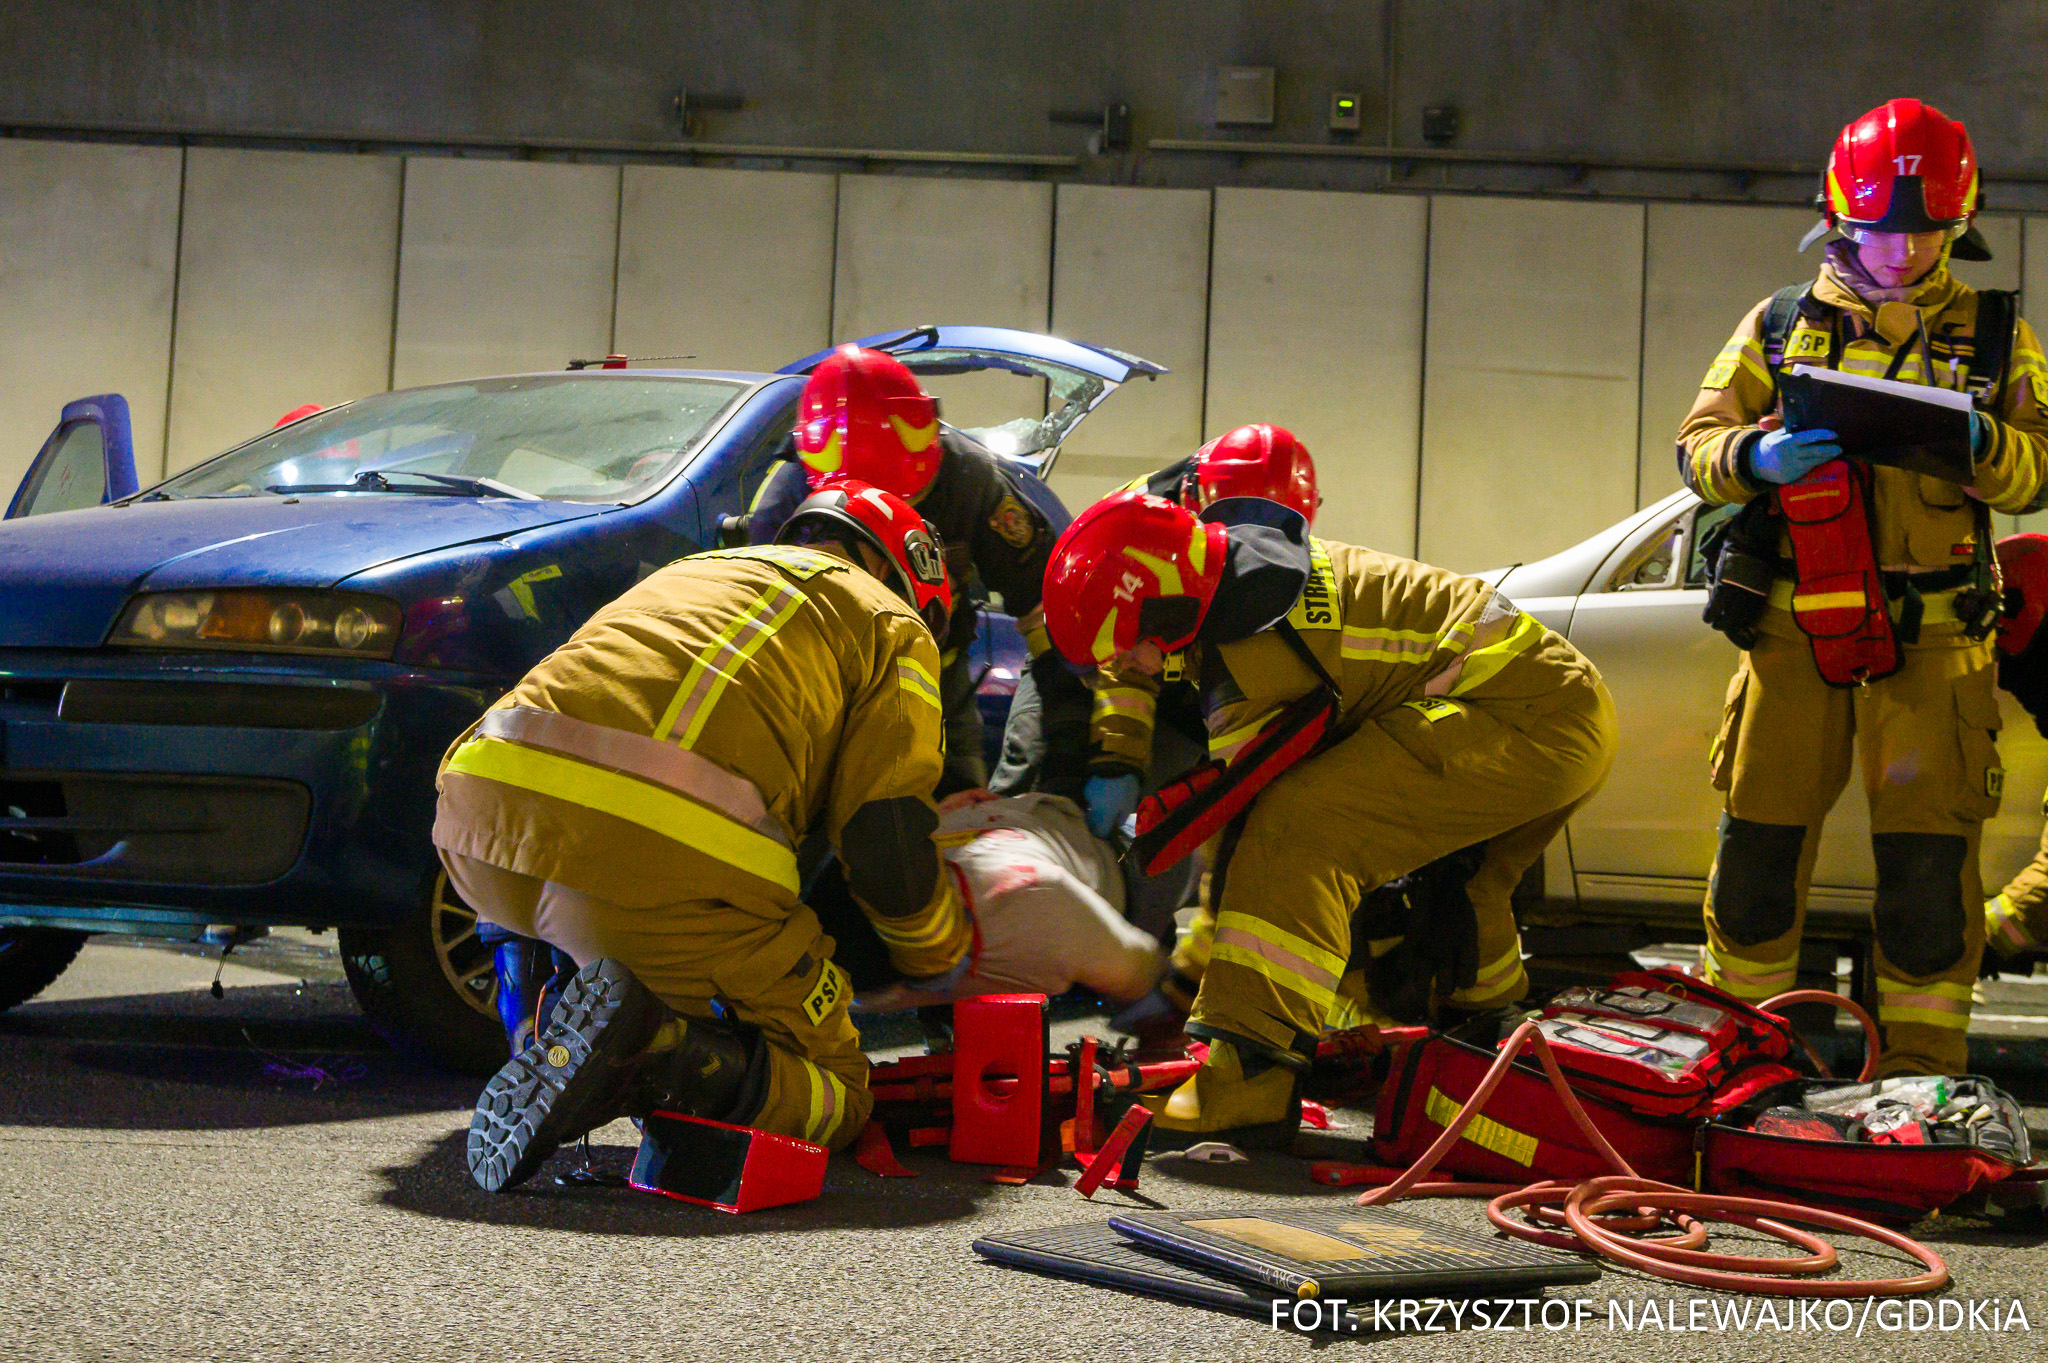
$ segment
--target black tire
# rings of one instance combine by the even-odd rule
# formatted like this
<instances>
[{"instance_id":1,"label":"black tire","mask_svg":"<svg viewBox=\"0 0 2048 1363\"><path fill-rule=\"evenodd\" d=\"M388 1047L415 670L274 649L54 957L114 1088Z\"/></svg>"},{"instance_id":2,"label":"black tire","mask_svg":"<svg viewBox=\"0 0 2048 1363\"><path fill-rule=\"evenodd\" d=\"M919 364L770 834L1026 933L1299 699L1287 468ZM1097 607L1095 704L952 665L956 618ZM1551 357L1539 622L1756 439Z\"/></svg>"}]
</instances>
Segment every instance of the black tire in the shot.
<instances>
[{"instance_id":1,"label":"black tire","mask_svg":"<svg viewBox=\"0 0 2048 1363\"><path fill-rule=\"evenodd\" d=\"M476 915L449 886L445 874L437 872L420 908L390 929L341 929L338 935L342 961L351 989L374 1028L395 1046L453 1070L473 1074L491 1074L508 1060L509 1046L495 1008L496 983L493 950L476 939Z\"/></svg>"},{"instance_id":2,"label":"black tire","mask_svg":"<svg viewBox=\"0 0 2048 1363\"><path fill-rule=\"evenodd\" d=\"M44 928L10 927L0 929L0 1011L4 1011L33 998L57 979L78 955L88 936L85 932Z\"/></svg>"}]
</instances>

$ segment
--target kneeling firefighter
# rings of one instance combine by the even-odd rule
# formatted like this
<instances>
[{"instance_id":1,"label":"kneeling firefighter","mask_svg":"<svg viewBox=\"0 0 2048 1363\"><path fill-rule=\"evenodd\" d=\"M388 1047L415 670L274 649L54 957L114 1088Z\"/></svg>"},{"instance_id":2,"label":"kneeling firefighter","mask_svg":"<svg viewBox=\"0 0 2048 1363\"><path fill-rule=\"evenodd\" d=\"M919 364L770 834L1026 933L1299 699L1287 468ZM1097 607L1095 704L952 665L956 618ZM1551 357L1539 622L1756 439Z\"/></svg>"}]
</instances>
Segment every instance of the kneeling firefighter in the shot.
<instances>
[{"instance_id":1,"label":"kneeling firefighter","mask_svg":"<svg viewBox=\"0 0 2048 1363\"><path fill-rule=\"evenodd\" d=\"M845 1010L851 992L814 914L799 902L795 844L820 829L842 856L853 893L903 976L938 987L968 968L974 925L932 839L941 752L935 628L943 628L953 601L935 536L907 504L851 480L806 499L774 545L698 554L653 574L597 614L458 739L443 763L435 838L453 884L483 919L567 953L581 966L536 1040L490 1080L478 1102L467 1149L473 1177L494 1192L528 1178L552 1149L616 1117L657 1106L840 1147L857 1133L868 1115L867 1064Z\"/></svg>"},{"instance_id":2,"label":"kneeling firefighter","mask_svg":"<svg viewBox=\"0 0 2048 1363\"><path fill-rule=\"evenodd\" d=\"M1724 347L1678 435L1677 459L1686 484L1710 505L1741 503L1718 563L1708 617L1744 650L1710 756L1711 781L1727 796L1705 907L1708 979L1755 1002L1794 987L1807 899L1822 826L1858 758L1869 802L1876 876L1874 926L1882 1075L1963 1071L1972 989L1983 941L1978 846L1982 821L1997 811L2002 787L1990 636L1999 608L1989 511L2028 512L2048 485L2048 382L2037 340L2006 293L1968 289L1949 273L1948 256L1986 257L1969 226L1980 204L1978 167L1964 127L1916 100L1895 100L1848 125L1835 145L1825 177L1820 232L1836 229L1816 281L1758 303ZM1947 454L1968 473L1967 485L1884 463L1845 460L1833 431L1780 429L1779 371L1797 364L1966 392L1973 401L1969 431Z\"/></svg>"},{"instance_id":3,"label":"kneeling firefighter","mask_svg":"<svg viewBox=\"0 0 2048 1363\"><path fill-rule=\"evenodd\" d=\"M1334 1012L1369 1001L1363 966L1382 944L1352 941L1352 914L1363 893L1467 846L1487 845L1469 885L1477 943L1446 982L1453 995L1517 998L1526 984L1508 896L1521 875L1608 772L1617 738L1612 703L1596 671L1576 650L1479 580L1358 547L1310 540L1300 513L1259 498L1222 499L1197 517L1165 499L1124 491L1088 509L1062 537L1047 578L1048 619L1056 646L1071 660L1157 673L1170 653L1188 648L1216 758L1164 826L1203 838L1210 815L1230 812L1212 879L1216 942L1186 1030L1211 1042L1207 1061L1157 1112L1157 1141L1169 1147L1212 1138L1253 1145L1285 1144L1299 1124L1298 1082Z\"/></svg>"},{"instance_id":4,"label":"kneeling firefighter","mask_svg":"<svg viewBox=\"0 0 2048 1363\"><path fill-rule=\"evenodd\" d=\"M2048 535L2022 534L2003 538L1996 547L2006 592L2006 610L1997 635L1999 685L2022 704L2044 736L2048 738L2048 632L2039 628L2048 613ZM2035 858L1984 905L1987 964L2031 974L2032 963L2048 953L2048 827L2044 827L2041 846Z\"/></svg>"}]
</instances>

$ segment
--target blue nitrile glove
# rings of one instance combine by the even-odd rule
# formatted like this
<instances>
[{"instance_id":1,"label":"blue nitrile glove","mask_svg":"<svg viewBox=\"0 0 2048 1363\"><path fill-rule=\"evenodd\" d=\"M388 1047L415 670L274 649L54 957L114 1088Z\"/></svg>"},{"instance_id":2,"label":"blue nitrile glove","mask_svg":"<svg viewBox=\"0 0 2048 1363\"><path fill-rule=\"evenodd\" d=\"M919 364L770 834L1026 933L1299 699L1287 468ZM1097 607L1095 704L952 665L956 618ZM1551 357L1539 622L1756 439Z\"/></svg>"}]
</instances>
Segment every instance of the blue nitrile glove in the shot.
<instances>
[{"instance_id":1,"label":"blue nitrile glove","mask_svg":"<svg viewBox=\"0 0 2048 1363\"><path fill-rule=\"evenodd\" d=\"M1991 421L1973 408L1970 412L1971 448L1973 461L1981 461L1986 455L1990 441L1992 425Z\"/></svg>"},{"instance_id":2,"label":"blue nitrile glove","mask_svg":"<svg viewBox=\"0 0 2048 1363\"><path fill-rule=\"evenodd\" d=\"M1091 832L1098 838L1107 839L1135 812L1139 801L1141 785L1139 777L1135 773L1117 776L1092 776L1085 783L1083 794L1086 807L1086 822Z\"/></svg>"},{"instance_id":3,"label":"blue nitrile glove","mask_svg":"<svg viewBox=\"0 0 2048 1363\"><path fill-rule=\"evenodd\" d=\"M1797 481L1822 464L1843 456L1836 432L1823 429L1809 429L1798 431L1778 430L1765 433L1752 452L1750 462L1757 477L1774 484L1789 484Z\"/></svg>"}]
</instances>

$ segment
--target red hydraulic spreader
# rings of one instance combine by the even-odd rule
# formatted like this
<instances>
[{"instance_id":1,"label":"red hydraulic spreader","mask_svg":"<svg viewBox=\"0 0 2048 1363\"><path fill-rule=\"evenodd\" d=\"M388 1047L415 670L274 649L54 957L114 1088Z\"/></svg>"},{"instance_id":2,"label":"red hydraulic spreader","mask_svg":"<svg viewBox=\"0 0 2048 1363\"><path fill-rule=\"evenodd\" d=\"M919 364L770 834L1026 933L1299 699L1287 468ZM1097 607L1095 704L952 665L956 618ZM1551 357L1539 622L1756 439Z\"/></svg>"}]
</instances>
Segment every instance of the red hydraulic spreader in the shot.
<instances>
[{"instance_id":1,"label":"red hydraulic spreader","mask_svg":"<svg viewBox=\"0 0 2048 1363\"><path fill-rule=\"evenodd\" d=\"M954 1161L1028 1167L1040 1167L1047 1106L1047 1054L1049 1047L1046 995L1038 994L979 996L954 1004L954 1065L949 1155Z\"/></svg>"}]
</instances>

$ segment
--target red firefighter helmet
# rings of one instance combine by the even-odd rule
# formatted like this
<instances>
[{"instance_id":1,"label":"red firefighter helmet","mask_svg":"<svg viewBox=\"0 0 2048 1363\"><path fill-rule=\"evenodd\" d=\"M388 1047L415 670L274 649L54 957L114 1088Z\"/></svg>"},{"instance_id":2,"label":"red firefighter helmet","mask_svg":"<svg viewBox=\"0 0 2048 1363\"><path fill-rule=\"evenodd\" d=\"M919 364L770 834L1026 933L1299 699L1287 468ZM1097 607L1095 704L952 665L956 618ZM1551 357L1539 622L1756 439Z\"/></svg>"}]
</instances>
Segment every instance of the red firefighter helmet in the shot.
<instances>
[{"instance_id":1,"label":"red firefighter helmet","mask_svg":"<svg viewBox=\"0 0 2048 1363\"><path fill-rule=\"evenodd\" d=\"M325 409L318 403L308 403L294 408L281 416L274 424L273 429L281 428L318 413Z\"/></svg>"},{"instance_id":2,"label":"red firefighter helmet","mask_svg":"<svg viewBox=\"0 0 2048 1363\"><path fill-rule=\"evenodd\" d=\"M810 375L801 396L795 442L815 489L831 477L854 478L908 500L921 494L937 474L942 458L936 400L924 393L912 373L890 355L849 345L838 346Z\"/></svg>"},{"instance_id":3,"label":"red firefighter helmet","mask_svg":"<svg viewBox=\"0 0 2048 1363\"><path fill-rule=\"evenodd\" d=\"M802 544L824 539L843 541L849 528L893 564L895 580L889 584L921 617L936 638L942 636L952 609L952 594L940 541L927 522L903 499L855 478L830 479L800 504L775 537L778 544Z\"/></svg>"},{"instance_id":4,"label":"red firefighter helmet","mask_svg":"<svg viewBox=\"0 0 2048 1363\"><path fill-rule=\"evenodd\" d=\"M1312 525L1320 500L1313 461L1306 447L1288 430L1261 422L1237 428L1203 446L1195 455L1195 490L1201 507L1228 497L1251 496L1276 501L1301 513Z\"/></svg>"},{"instance_id":5,"label":"red firefighter helmet","mask_svg":"<svg viewBox=\"0 0 2048 1363\"><path fill-rule=\"evenodd\" d=\"M1101 664L1146 640L1171 653L1192 641L1221 581L1228 546L1222 526L1199 522L1191 511L1169 500L1136 491L1117 492L1081 512L1055 544L1046 572L1043 599L1051 639L1064 657L1077 664Z\"/></svg>"},{"instance_id":6,"label":"red firefighter helmet","mask_svg":"<svg viewBox=\"0 0 2048 1363\"><path fill-rule=\"evenodd\" d=\"M1999 649L2010 655L2019 655L2028 648L2048 611L2048 534L2015 534L2001 539L1996 546L1996 553L2008 599L2016 591L2018 595L2018 610L2001 617L1997 637Z\"/></svg>"},{"instance_id":7,"label":"red firefighter helmet","mask_svg":"<svg viewBox=\"0 0 2048 1363\"><path fill-rule=\"evenodd\" d=\"M1826 225L1859 242L1867 232L1896 233L1948 232L1952 238L1964 236L1981 204L1979 168L1966 128L1932 107L1913 99L1894 99L1844 127L1833 148L1817 204Z\"/></svg>"}]
</instances>

